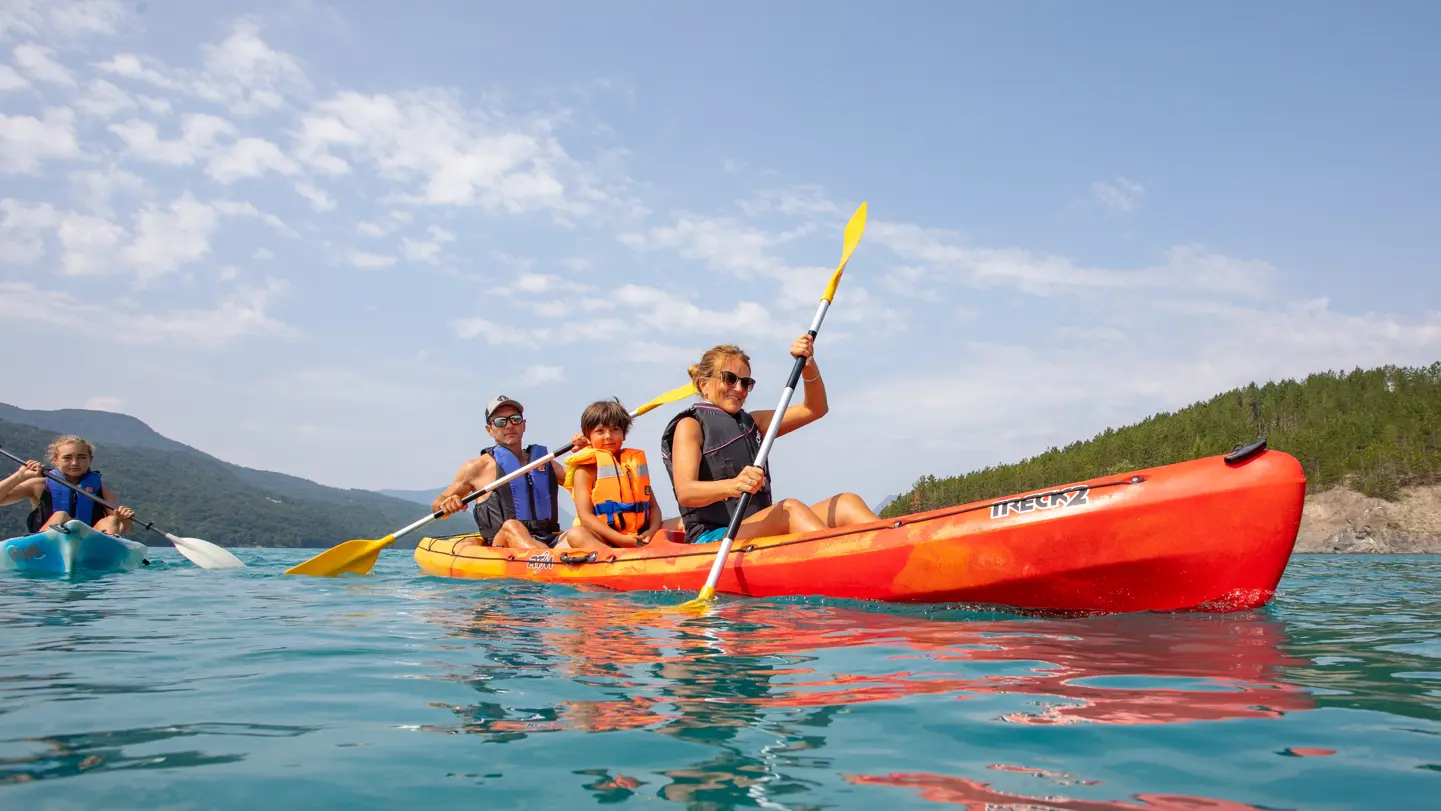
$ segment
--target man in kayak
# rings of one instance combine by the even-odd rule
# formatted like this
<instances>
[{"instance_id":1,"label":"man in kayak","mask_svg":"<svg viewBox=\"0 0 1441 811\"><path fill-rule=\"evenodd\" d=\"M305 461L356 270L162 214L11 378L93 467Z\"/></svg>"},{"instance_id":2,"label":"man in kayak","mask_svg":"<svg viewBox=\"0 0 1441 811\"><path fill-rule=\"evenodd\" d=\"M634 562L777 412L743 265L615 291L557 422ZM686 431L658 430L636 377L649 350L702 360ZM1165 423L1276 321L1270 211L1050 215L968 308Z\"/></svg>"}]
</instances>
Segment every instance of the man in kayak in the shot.
<instances>
[{"instance_id":1,"label":"man in kayak","mask_svg":"<svg viewBox=\"0 0 1441 811\"><path fill-rule=\"evenodd\" d=\"M27 519L27 530L33 534L76 518L98 531L114 536L125 536L133 527L133 510L120 504L113 514L104 506L69 489L45 476L45 470L39 462L31 460L8 477L0 481L0 506L14 504L28 499L33 508ZM53 475L62 476L73 485L115 503L116 496L101 480L101 474L90 467L94 457L93 445L79 436L67 435L58 438L48 446L47 455Z\"/></svg>"},{"instance_id":2,"label":"man in kayak","mask_svg":"<svg viewBox=\"0 0 1441 811\"><path fill-rule=\"evenodd\" d=\"M566 476L563 467L553 460L477 499L472 510L480 536L488 546L528 549L568 548L556 512L558 482ZM432 508L447 517L460 510L465 496L549 453L544 445L521 446L525 425L522 403L500 394L488 404L485 414L487 432L496 443L460 467L452 484L433 501ZM577 449L586 446L585 438L578 433L573 440Z\"/></svg>"},{"instance_id":3,"label":"man in kayak","mask_svg":"<svg viewBox=\"0 0 1441 811\"><path fill-rule=\"evenodd\" d=\"M877 515L854 493L841 493L809 506L793 498L774 502L767 471L752 465L773 418L782 419L777 436L782 436L823 417L828 411L826 389L813 356L813 337L804 334L791 345L791 356L808 358L802 374L804 402L789 406L782 416L771 410L745 412L744 404L756 381L750 377L749 357L736 345L722 345L710 348L688 372L703 400L673 418L662 433L662 453L680 509L687 544L721 541L742 494L750 493L747 512L734 540L820 530L879 520Z\"/></svg>"}]
</instances>

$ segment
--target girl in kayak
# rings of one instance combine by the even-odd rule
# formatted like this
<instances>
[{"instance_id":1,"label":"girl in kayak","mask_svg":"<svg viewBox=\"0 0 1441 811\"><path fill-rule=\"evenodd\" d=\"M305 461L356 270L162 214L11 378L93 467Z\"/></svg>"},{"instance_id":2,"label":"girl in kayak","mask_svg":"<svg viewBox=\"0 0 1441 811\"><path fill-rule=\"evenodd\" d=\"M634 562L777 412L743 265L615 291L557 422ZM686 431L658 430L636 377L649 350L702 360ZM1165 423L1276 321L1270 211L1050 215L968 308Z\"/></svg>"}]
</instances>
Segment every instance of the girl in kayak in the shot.
<instances>
[{"instance_id":1,"label":"girl in kayak","mask_svg":"<svg viewBox=\"0 0 1441 811\"><path fill-rule=\"evenodd\" d=\"M777 436L783 436L826 415L828 408L825 386L813 355L813 337L804 334L792 344L790 355L807 359L802 375L804 397L802 403L789 406L781 416L773 410L746 412L743 406L756 381L750 377L749 357L736 345L722 345L710 348L688 372L703 400L675 416L662 434L661 450L680 510L687 543L707 543L722 540L742 493L751 493L746 514L733 540L813 531L879 520L859 496L848 491L810 505L794 499L773 500L767 471L752 465L771 420L781 418Z\"/></svg>"},{"instance_id":2,"label":"girl in kayak","mask_svg":"<svg viewBox=\"0 0 1441 811\"><path fill-rule=\"evenodd\" d=\"M120 537L131 531L134 511L121 504L112 516L106 507L47 478L41 464L32 460L0 482L0 507L28 499L33 508L27 520L27 528L32 533L37 533L49 527L59 525L74 518L101 532ZM117 502L114 493L101 482L101 473L90 469L94 454L93 444L77 436L67 435L58 438L48 446L47 456L52 466L51 473L88 492L93 492L112 503Z\"/></svg>"}]
</instances>

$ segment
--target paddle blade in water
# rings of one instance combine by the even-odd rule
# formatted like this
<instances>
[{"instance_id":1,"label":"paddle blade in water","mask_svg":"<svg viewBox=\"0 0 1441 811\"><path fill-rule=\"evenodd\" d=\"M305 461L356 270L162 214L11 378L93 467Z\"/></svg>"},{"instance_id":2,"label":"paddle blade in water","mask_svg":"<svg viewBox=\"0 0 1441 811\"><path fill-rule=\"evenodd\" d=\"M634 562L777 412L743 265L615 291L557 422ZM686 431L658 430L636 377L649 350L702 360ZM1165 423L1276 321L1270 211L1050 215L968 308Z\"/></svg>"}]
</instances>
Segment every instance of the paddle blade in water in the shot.
<instances>
[{"instance_id":1,"label":"paddle blade in water","mask_svg":"<svg viewBox=\"0 0 1441 811\"><path fill-rule=\"evenodd\" d=\"M179 552L198 566L207 569L224 569L245 567L244 562L224 548L202 539L176 536L164 532L166 538L174 544Z\"/></svg>"},{"instance_id":2,"label":"paddle blade in water","mask_svg":"<svg viewBox=\"0 0 1441 811\"><path fill-rule=\"evenodd\" d=\"M396 539L392 534L377 540L350 540L329 549L285 571L285 574L298 574L328 577L347 573L354 574L367 574L377 561L379 553Z\"/></svg>"},{"instance_id":3,"label":"paddle blade in water","mask_svg":"<svg viewBox=\"0 0 1441 811\"><path fill-rule=\"evenodd\" d=\"M844 232L843 252L839 265L830 280L822 297L827 302L833 301L834 296L848 261L858 244L863 234L867 218L867 204L863 202L853 215Z\"/></svg>"}]
</instances>

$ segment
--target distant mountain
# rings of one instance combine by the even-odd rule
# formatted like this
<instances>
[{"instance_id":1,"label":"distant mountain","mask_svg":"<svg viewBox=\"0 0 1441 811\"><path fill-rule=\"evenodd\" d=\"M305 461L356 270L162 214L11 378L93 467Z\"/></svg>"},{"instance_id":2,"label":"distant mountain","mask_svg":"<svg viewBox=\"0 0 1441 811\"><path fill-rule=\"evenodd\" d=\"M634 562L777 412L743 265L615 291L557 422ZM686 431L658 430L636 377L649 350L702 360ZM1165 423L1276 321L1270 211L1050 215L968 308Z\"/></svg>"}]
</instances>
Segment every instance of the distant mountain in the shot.
<instances>
[{"instance_id":1,"label":"distant mountain","mask_svg":"<svg viewBox=\"0 0 1441 811\"><path fill-rule=\"evenodd\" d=\"M425 509L416 510L419 502L365 490L332 488L298 477L235 465L163 436L130 415L80 409L32 411L0 403L0 445L19 456L39 459L58 432L82 435L97 446L97 467L125 504L136 510L138 516L176 534L201 537L222 545L326 547L352 538L379 538L424 516ZM463 514L430 524L397 542L397 548L410 548L424 535L440 535L474 531L474 522ZM27 510L23 504L0 508L0 539L23 534ZM136 536L147 543L167 543L142 529ZM0 457L0 469L8 473L10 462Z\"/></svg>"},{"instance_id":2,"label":"distant mountain","mask_svg":"<svg viewBox=\"0 0 1441 811\"><path fill-rule=\"evenodd\" d=\"M878 514L896 500L897 496L895 495L889 495L880 501L877 505L872 508L873 512Z\"/></svg>"}]
</instances>

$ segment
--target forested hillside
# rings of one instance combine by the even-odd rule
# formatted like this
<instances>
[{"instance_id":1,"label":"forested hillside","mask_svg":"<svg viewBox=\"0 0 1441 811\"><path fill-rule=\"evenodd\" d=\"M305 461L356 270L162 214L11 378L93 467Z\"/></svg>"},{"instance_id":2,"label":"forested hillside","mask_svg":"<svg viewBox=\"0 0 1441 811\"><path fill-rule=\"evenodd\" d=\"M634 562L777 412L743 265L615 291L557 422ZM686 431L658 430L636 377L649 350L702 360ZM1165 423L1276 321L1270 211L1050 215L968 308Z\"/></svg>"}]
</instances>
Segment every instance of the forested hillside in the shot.
<instances>
[{"instance_id":1,"label":"forested hillside","mask_svg":"<svg viewBox=\"0 0 1441 811\"><path fill-rule=\"evenodd\" d=\"M946 478L925 475L881 512L887 517L966 503L1225 452L1265 436L1270 447L1297 456L1306 472L1309 493L1321 492L1343 483L1370 496L1393 499L1403 486L1441 481L1441 362L1420 368L1388 366L1374 369L1312 374L1302 381L1288 380L1233 390L1175 412L1157 414L1137 424L1113 430L1021 461Z\"/></svg>"}]
</instances>

